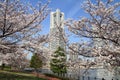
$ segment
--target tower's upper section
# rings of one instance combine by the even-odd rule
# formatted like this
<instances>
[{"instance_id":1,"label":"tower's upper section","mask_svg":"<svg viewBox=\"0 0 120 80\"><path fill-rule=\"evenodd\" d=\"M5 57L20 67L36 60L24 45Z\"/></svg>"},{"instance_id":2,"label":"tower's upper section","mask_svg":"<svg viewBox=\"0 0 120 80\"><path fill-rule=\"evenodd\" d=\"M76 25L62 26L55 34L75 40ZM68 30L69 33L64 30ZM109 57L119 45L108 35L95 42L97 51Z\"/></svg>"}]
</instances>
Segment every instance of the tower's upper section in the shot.
<instances>
[{"instance_id":1,"label":"tower's upper section","mask_svg":"<svg viewBox=\"0 0 120 80\"><path fill-rule=\"evenodd\" d=\"M51 12L50 17L50 36L49 41L50 39L49 47L50 45L50 50L54 50L53 51L57 50L58 47L60 47L64 49L65 49L65 43L63 38L64 34L64 22L63 24L64 20L64 14L65 13L61 12L60 11L58 8L55 12Z\"/></svg>"},{"instance_id":2,"label":"tower's upper section","mask_svg":"<svg viewBox=\"0 0 120 80\"><path fill-rule=\"evenodd\" d=\"M61 13L59 9L57 9L56 12L51 12L50 17L50 28L54 28L59 27L64 28L64 23L63 25L64 19L64 13L62 11Z\"/></svg>"}]
</instances>

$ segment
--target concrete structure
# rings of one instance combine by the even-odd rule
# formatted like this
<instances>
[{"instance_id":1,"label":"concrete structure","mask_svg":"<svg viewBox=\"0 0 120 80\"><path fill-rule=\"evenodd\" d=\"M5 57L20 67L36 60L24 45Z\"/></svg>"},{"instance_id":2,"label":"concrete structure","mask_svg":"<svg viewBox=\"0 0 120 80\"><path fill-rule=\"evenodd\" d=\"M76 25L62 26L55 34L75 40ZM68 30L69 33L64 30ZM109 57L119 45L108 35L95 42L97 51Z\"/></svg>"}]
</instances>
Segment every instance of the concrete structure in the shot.
<instances>
[{"instance_id":1,"label":"concrete structure","mask_svg":"<svg viewBox=\"0 0 120 80\"><path fill-rule=\"evenodd\" d=\"M63 38L64 34L64 23L63 25L64 19L64 14L62 11L61 13L59 9L57 9L56 12L51 12L50 17L50 34L49 38L50 42L49 44L50 50L56 51L55 50L59 47L60 47L64 49L65 49L65 43Z\"/></svg>"}]
</instances>

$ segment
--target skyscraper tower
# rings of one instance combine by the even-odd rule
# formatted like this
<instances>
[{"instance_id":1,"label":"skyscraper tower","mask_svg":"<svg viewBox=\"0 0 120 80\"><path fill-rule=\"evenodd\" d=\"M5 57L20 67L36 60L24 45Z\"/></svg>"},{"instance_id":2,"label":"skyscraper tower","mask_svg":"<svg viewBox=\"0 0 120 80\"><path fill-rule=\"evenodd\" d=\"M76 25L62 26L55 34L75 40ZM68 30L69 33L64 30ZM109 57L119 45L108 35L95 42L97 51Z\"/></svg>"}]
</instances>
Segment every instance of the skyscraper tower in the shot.
<instances>
[{"instance_id":1,"label":"skyscraper tower","mask_svg":"<svg viewBox=\"0 0 120 80\"><path fill-rule=\"evenodd\" d=\"M63 38L64 34L64 23L63 25L64 19L64 14L62 11L61 13L59 9L57 9L56 12L51 12L50 17L50 36L49 40L50 38L50 43L49 44L50 50L54 51L59 47L63 48L64 50L65 48L65 43Z\"/></svg>"}]
</instances>

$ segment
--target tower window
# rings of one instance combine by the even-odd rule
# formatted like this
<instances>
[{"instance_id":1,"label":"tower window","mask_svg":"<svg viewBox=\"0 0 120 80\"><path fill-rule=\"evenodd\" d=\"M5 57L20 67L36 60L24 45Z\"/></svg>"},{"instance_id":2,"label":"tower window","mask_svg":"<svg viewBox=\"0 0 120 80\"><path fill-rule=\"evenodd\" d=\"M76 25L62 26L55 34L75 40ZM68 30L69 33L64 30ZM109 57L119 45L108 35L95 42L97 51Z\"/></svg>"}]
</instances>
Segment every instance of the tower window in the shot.
<instances>
[{"instance_id":1,"label":"tower window","mask_svg":"<svg viewBox=\"0 0 120 80\"><path fill-rule=\"evenodd\" d=\"M60 17L62 17L62 14L60 14Z\"/></svg>"},{"instance_id":2,"label":"tower window","mask_svg":"<svg viewBox=\"0 0 120 80\"><path fill-rule=\"evenodd\" d=\"M56 17L56 14L54 14L54 17Z\"/></svg>"}]
</instances>

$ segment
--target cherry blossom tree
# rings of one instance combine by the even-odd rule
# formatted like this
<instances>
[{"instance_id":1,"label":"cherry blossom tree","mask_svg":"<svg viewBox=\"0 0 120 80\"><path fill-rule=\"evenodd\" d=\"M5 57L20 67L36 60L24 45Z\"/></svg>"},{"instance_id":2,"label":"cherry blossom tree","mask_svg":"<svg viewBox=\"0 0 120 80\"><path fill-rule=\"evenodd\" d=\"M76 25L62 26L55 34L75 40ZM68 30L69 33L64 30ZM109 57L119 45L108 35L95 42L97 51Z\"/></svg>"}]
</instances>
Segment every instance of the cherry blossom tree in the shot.
<instances>
[{"instance_id":1,"label":"cherry blossom tree","mask_svg":"<svg viewBox=\"0 0 120 80\"><path fill-rule=\"evenodd\" d=\"M111 67L120 66L120 17L119 19L120 15L119 11L120 7L120 3L118 2L116 3L112 0L105 0L107 1L101 0L96 0L96 2L92 2L91 0L87 0L83 5L82 7L89 16L88 17L84 17L79 20L68 20L66 23L66 24L68 27L69 31L70 31L76 35L80 37L86 37L92 40L93 40L94 44L92 49L91 50L91 57L96 57L96 64L99 60L99 62L103 62L108 63L108 66L113 66Z\"/></svg>"},{"instance_id":2,"label":"cherry blossom tree","mask_svg":"<svg viewBox=\"0 0 120 80\"><path fill-rule=\"evenodd\" d=\"M40 3L39 2L37 6L32 6L32 5L28 3L24 3L20 0L1 0L0 3L0 55L5 54L11 53L10 54L7 60L11 61L12 64L16 64L16 62L20 62L25 59L26 55L23 54L28 51L28 47L30 49L29 45L33 46L38 44L36 43L42 43L46 38L43 37L45 36L40 35L40 31L42 30L41 22L46 18L50 11L50 9L48 7L49 1L45 1L47 2L44 4ZM15 56L20 56L17 58L21 58L22 59L16 60ZM36 41L36 42L34 41L35 39ZM33 43L33 44L30 43L34 42Z\"/></svg>"},{"instance_id":3,"label":"cherry blossom tree","mask_svg":"<svg viewBox=\"0 0 120 80\"><path fill-rule=\"evenodd\" d=\"M23 3L19 0L11 0L13 1L6 0L2 0L4 1L0 1L0 46L1 50L3 48L10 48L9 45L16 44L19 42L23 41L24 40L29 40L34 38L34 36L32 35L34 35L40 31L41 31L41 25L40 25L41 23L46 17L49 13L48 4L49 2L45 3L47 4L41 5L43 4L38 4L38 6L37 7L33 7L33 6L29 4L25 4Z\"/></svg>"}]
</instances>

